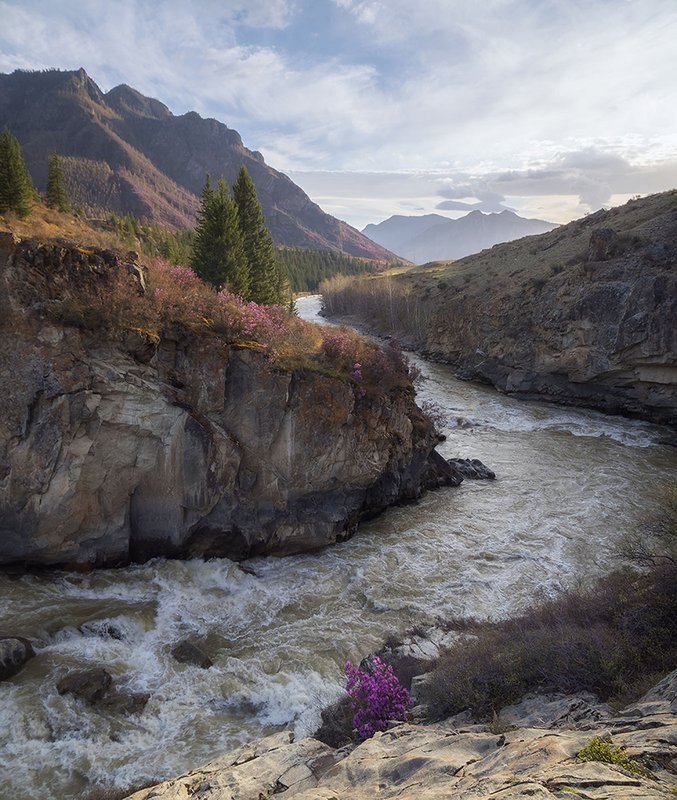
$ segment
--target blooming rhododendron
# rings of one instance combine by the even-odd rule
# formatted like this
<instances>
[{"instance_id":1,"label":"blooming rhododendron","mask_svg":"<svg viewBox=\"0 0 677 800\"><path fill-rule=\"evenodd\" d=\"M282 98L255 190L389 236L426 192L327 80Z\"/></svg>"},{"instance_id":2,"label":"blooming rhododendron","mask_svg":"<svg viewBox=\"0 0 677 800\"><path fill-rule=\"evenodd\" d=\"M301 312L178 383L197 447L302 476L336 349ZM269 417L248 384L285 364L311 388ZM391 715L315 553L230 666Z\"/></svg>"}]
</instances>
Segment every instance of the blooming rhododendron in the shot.
<instances>
[{"instance_id":1,"label":"blooming rhododendron","mask_svg":"<svg viewBox=\"0 0 677 800\"><path fill-rule=\"evenodd\" d=\"M351 704L354 711L353 724L362 740L371 737L375 732L386 730L389 720L404 720L411 703L409 692L401 684L390 666L382 662L377 656L371 659L372 671L361 670L347 660L345 667L347 682L346 690L351 699Z\"/></svg>"}]
</instances>

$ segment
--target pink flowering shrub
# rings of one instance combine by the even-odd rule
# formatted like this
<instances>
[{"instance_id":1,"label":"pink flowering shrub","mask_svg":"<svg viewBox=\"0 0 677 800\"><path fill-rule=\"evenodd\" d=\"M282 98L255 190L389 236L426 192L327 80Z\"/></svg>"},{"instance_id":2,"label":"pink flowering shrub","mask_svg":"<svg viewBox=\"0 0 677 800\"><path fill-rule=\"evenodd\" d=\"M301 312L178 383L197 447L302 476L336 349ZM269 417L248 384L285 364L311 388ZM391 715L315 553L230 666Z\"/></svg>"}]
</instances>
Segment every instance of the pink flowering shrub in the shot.
<instances>
[{"instance_id":1,"label":"pink flowering shrub","mask_svg":"<svg viewBox=\"0 0 677 800\"><path fill-rule=\"evenodd\" d=\"M145 265L142 280L122 268L112 272L108 280L73 300L71 311L65 310L73 319L73 324L117 330L134 329L156 339L176 326L215 337L224 343L257 349L284 369L318 371L352 383L356 398L388 392L391 388L408 386L406 368L396 348L380 349L376 344L347 328L321 327L300 319L282 305L260 305L225 291L218 292L203 282L192 269L158 258Z\"/></svg>"},{"instance_id":2,"label":"pink flowering shrub","mask_svg":"<svg viewBox=\"0 0 677 800\"><path fill-rule=\"evenodd\" d=\"M376 655L371 659L372 671L361 670L347 660L345 667L347 682L346 690L351 700L351 705L354 711L353 725L361 739L370 738L375 732L386 730L389 720L405 720L411 704L409 692L400 684L391 667L383 662Z\"/></svg>"},{"instance_id":3,"label":"pink flowering shrub","mask_svg":"<svg viewBox=\"0 0 677 800\"><path fill-rule=\"evenodd\" d=\"M358 396L365 396L365 383L373 388L394 385L407 379L407 364L399 349L388 345L384 349L346 327L326 327L321 329L321 354L326 361L360 386Z\"/></svg>"},{"instance_id":4,"label":"pink flowering shrub","mask_svg":"<svg viewBox=\"0 0 677 800\"><path fill-rule=\"evenodd\" d=\"M448 425L448 417L444 408L433 401L429 400L424 400L418 405L424 413L432 422L435 428L438 432Z\"/></svg>"}]
</instances>

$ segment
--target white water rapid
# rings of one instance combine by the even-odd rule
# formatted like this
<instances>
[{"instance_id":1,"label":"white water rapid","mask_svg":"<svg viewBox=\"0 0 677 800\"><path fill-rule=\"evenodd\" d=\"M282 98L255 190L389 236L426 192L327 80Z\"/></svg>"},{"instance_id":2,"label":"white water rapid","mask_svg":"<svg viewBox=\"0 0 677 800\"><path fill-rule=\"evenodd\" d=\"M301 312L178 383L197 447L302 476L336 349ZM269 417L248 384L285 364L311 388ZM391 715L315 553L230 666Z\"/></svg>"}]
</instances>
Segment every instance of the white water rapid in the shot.
<instances>
[{"instance_id":1,"label":"white water rapid","mask_svg":"<svg viewBox=\"0 0 677 800\"><path fill-rule=\"evenodd\" d=\"M472 482L430 493L417 505L392 509L362 527L353 539L319 553L283 558L253 559L246 563L251 575L229 561L152 561L147 564L86 574L0 575L2 606L0 629L35 641L37 655L18 676L0 684L0 797L16 800L45 796L63 800L104 797L96 793L166 778L201 765L239 743L290 725L300 737L311 732L319 721L319 709L342 692L344 660L358 660L381 645L385 637L453 615L505 616L546 595L613 568L617 539L652 507L663 482L677 479L676 450L657 443L669 431L647 423L508 398L489 388L455 380L449 368L412 358L427 377L418 394L442 407L449 421L442 455L479 458L498 474L495 482ZM106 667L119 688L151 694L143 714L126 716L96 709L56 690L56 683L69 668ZM182 638L202 640L215 665L206 670L176 662L169 652ZM313 319L320 304L316 297L299 300L300 315Z\"/></svg>"}]
</instances>

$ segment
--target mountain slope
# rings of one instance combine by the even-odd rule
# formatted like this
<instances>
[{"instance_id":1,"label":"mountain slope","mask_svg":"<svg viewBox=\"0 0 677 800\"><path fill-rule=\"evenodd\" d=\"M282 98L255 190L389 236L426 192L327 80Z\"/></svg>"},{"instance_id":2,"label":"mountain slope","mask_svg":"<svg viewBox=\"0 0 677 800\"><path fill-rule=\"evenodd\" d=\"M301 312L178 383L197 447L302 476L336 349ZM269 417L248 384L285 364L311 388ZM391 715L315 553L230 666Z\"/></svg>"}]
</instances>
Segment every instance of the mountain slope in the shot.
<instances>
[{"instance_id":1,"label":"mountain slope","mask_svg":"<svg viewBox=\"0 0 677 800\"><path fill-rule=\"evenodd\" d=\"M357 281L324 297L328 314L355 314L382 332L401 336L408 345L455 366L459 376L488 382L507 392L627 414L676 425L677 417L677 189L639 199L606 211L600 211L546 233L499 245L454 262L418 267L397 275Z\"/></svg>"},{"instance_id":2,"label":"mountain slope","mask_svg":"<svg viewBox=\"0 0 677 800\"><path fill-rule=\"evenodd\" d=\"M408 260L421 264L429 261L458 259L500 243L515 240L524 236L548 232L558 226L542 220L523 218L511 211L505 210L499 213L485 214L476 210L456 220L435 214L416 217L394 216L377 225L367 225L362 232L378 243Z\"/></svg>"},{"instance_id":3,"label":"mountain slope","mask_svg":"<svg viewBox=\"0 0 677 800\"><path fill-rule=\"evenodd\" d=\"M243 163L247 167L255 183L272 236L278 245L337 250L357 257L393 260L393 255L349 225L323 212L303 191L286 176L267 165L261 154L244 147L240 135L215 119L202 119L195 111L176 117L161 103L123 84L104 94L82 69L77 71L18 72L0 76L0 128L6 126L20 140L28 167L39 189L45 186L48 155L54 151L65 157L64 166L72 200L95 214L103 212L131 213L168 226L185 227L193 224L206 172L217 180L222 174L231 185Z\"/></svg>"}]
</instances>

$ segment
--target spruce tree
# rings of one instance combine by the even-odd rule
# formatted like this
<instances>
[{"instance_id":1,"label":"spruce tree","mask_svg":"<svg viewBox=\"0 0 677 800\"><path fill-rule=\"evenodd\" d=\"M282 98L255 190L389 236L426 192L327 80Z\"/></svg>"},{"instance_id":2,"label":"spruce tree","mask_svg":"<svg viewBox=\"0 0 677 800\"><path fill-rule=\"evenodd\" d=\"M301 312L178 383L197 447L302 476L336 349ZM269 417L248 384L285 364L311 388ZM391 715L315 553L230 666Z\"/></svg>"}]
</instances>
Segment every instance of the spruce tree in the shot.
<instances>
[{"instance_id":1,"label":"spruce tree","mask_svg":"<svg viewBox=\"0 0 677 800\"><path fill-rule=\"evenodd\" d=\"M25 165L18 140L5 128L0 136L0 214L11 210L22 217L27 215L30 211L30 201L33 195L33 191L31 179Z\"/></svg>"},{"instance_id":2,"label":"spruce tree","mask_svg":"<svg viewBox=\"0 0 677 800\"><path fill-rule=\"evenodd\" d=\"M233 188L233 192L238 209L239 223L250 276L250 298L260 304L271 304L284 302L286 279L285 269L277 262L273 241L267 228L254 183L245 166L242 166Z\"/></svg>"},{"instance_id":3,"label":"spruce tree","mask_svg":"<svg viewBox=\"0 0 677 800\"><path fill-rule=\"evenodd\" d=\"M195 233L191 261L192 268L203 280L216 288L227 287L229 291L248 299L249 295L249 276L238 218L237 205L229 193L225 180L221 178L215 190L208 175L202 193L201 207L198 213L198 222Z\"/></svg>"},{"instance_id":4,"label":"spruce tree","mask_svg":"<svg viewBox=\"0 0 677 800\"><path fill-rule=\"evenodd\" d=\"M65 186L65 178L58 157L56 153L52 153L49 159L48 172L46 188L46 203L48 207L56 209L62 212L69 212L71 208Z\"/></svg>"}]
</instances>

